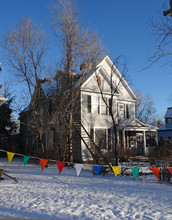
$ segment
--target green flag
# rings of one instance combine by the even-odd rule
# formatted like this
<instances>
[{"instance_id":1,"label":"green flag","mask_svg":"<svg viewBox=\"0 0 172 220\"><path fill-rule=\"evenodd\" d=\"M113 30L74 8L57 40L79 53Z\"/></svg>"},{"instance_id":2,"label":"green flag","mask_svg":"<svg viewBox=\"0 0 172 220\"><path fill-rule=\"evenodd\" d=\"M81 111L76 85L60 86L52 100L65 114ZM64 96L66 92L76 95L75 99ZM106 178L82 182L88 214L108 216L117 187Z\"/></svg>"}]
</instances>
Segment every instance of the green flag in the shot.
<instances>
[{"instance_id":1,"label":"green flag","mask_svg":"<svg viewBox=\"0 0 172 220\"><path fill-rule=\"evenodd\" d=\"M134 179L136 179L139 172L139 169L141 168L135 167L133 168L131 168Z\"/></svg>"},{"instance_id":2,"label":"green flag","mask_svg":"<svg viewBox=\"0 0 172 220\"><path fill-rule=\"evenodd\" d=\"M25 156L24 154L24 167L26 165L28 161L31 157L29 156Z\"/></svg>"}]
</instances>

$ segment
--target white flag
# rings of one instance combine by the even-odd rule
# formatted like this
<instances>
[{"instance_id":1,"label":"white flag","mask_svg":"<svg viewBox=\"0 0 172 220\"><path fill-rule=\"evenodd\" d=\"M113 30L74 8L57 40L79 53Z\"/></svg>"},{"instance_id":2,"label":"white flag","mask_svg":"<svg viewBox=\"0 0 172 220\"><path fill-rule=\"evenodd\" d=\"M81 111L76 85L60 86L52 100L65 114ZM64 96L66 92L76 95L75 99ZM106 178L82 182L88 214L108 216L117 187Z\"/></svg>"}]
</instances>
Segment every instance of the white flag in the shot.
<instances>
[{"instance_id":1,"label":"white flag","mask_svg":"<svg viewBox=\"0 0 172 220\"><path fill-rule=\"evenodd\" d=\"M75 164L75 167L77 176L79 176L80 173L83 167L83 164Z\"/></svg>"}]
</instances>

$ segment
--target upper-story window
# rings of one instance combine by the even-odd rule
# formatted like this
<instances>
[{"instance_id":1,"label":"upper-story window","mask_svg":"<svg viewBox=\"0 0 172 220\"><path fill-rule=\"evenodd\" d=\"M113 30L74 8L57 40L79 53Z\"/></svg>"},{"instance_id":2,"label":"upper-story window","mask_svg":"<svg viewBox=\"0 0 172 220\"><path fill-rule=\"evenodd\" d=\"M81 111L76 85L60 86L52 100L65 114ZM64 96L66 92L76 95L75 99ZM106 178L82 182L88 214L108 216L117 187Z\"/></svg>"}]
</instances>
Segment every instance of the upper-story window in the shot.
<instances>
[{"instance_id":1,"label":"upper-story window","mask_svg":"<svg viewBox=\"0 0 172 220\"><path fill-rule=\"evenodd\" d=\"M108 102L108 98L103 98L105 99L101 98L101 114L104 115L108 115L108 106L106 105L110 104Z\"/></svg>"},{"instance_id":2,"label":"upper-story window","mask_svg":"<svg viewBox=\"0 0 172 220\"><path fill-rule=\"evenodd\" d=\"M91 95L87 95L87 112L90 113L91 113Z\"/></svg>"},{"instance_id":3,"label":"upper-story window","mask_svg":"<svg viewBox=\"0 0 172 220\"><path fill-rule=\"evenodd\" d=\"M92 113L95 114L100 114L100 97L96 96L93 96L92 99Z\"/></svg>"},{"instance_id":4,"label":"upper-story window","mask_svg":"<svg viewBox=\"0 0 172 220\"><path fill-rule=\"evenodd\" d=\"M172 118L167 118L165 119L166 123L167 124L171 124L172 122Z\"/></svg>"},{"instance_id":5,"label":"upper-story window","mask_svg":"<svg viewBox=\"0 0 172 220\"><path fill-rule=\"evenodd\" d=\"M118 117L121 118L125 118L125 104L123 103L118 103Z\"/></svg>"},{"instance_id":6,"label":"upper-story window","mask_svg":"<svg viewBox=\"0 0 172 220\"><path fill-rule=\"evenodd\" d=\"M87 103L86 105L87 109L87 113L106 115L108 115L108 106L106 105L109 105L109 99L107 98L101 98L101 96L95 96L87 95L84 99Z\"/></svg>"}]
</instances>

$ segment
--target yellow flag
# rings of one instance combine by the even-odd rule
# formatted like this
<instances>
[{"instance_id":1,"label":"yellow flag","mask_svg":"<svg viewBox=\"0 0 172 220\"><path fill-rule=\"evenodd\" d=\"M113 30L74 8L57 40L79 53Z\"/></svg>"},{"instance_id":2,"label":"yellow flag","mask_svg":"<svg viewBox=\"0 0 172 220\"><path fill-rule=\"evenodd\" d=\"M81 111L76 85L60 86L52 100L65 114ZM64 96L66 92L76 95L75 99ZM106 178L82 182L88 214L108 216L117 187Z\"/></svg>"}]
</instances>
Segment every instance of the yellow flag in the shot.
<instances>
[{"instance_id":1,"label":"yellow flag","mask_svg":"<svg viewBox=\"0 0 172 220\"><path fill-rule=\"evenodd\" d=\"M113 171L116 177L117 177L121 169L121 167L113 166L112 167Z\"/></svg>"},{"instance_id":2,"label":"yellow flag","mask_svg":"<svg viewBox=\"0 0 172 220\"><path fill-rule=\"evenodd\" d=\"M13 158L15 154L16 153L7 152L7 155L9 163L10 163Z\"/></svg>"}]
</instances>

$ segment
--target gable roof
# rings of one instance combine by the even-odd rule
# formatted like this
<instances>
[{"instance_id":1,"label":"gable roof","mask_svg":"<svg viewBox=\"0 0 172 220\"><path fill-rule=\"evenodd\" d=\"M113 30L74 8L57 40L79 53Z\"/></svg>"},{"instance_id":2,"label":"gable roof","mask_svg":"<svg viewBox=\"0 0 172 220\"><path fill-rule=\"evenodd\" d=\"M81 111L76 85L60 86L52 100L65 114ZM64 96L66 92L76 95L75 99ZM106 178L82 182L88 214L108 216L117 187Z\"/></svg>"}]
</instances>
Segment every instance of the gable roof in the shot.
<instances>
[{"instance_id":1,"label":"gable roof","mask_svg":"<svg viewBox=\"0 0 172 220\"><path fill-rule=\"evenodd\" d=\"M172 107L169 107L166 112L165 117L166 118L172 118Z\"/></svg>"},{"instance_id":2,"label":"gable roof","mask_svg":"<svg viewBox=\"0 0 172 220\"><path fill-rule=\"evenodd\" d=\"M125 79L122 75L109 57L107 54L99 63L98 63L94 69L93 68L89 69L85 75L75 83L75 88L78 88L80 85L82 89L85 85L87 85L90 80L93 79L94 75L99 73L105 76L106 76L107 84L108 82L110 86L111 76L108 70L113 71L112 77L114 78L115 77L120 80L121 80L121 83L128 93L132 98L133 100L137 101L137 98L135 94ZM112 83L112 84L114 88L116 87L115 82L114 80ZM120 90L119 91L120 93Z\"/></svg>"},{"instance_id":3,"label":"gable roof","mask_svg":"<svg viewBox=\"0 0 172 220\"><path fill-rule=\"evenodd\" d=\"M146 124L140 121L140 120L136 118L132 118L130 119L126 119L122 121L118 124L118 127L124 129L132 129L132 127L135 131L137 128L137 130L141 129L139 130L153 131L157 131L158 127L153 126L148 124Z\"/></svg>"}]
</instances>

